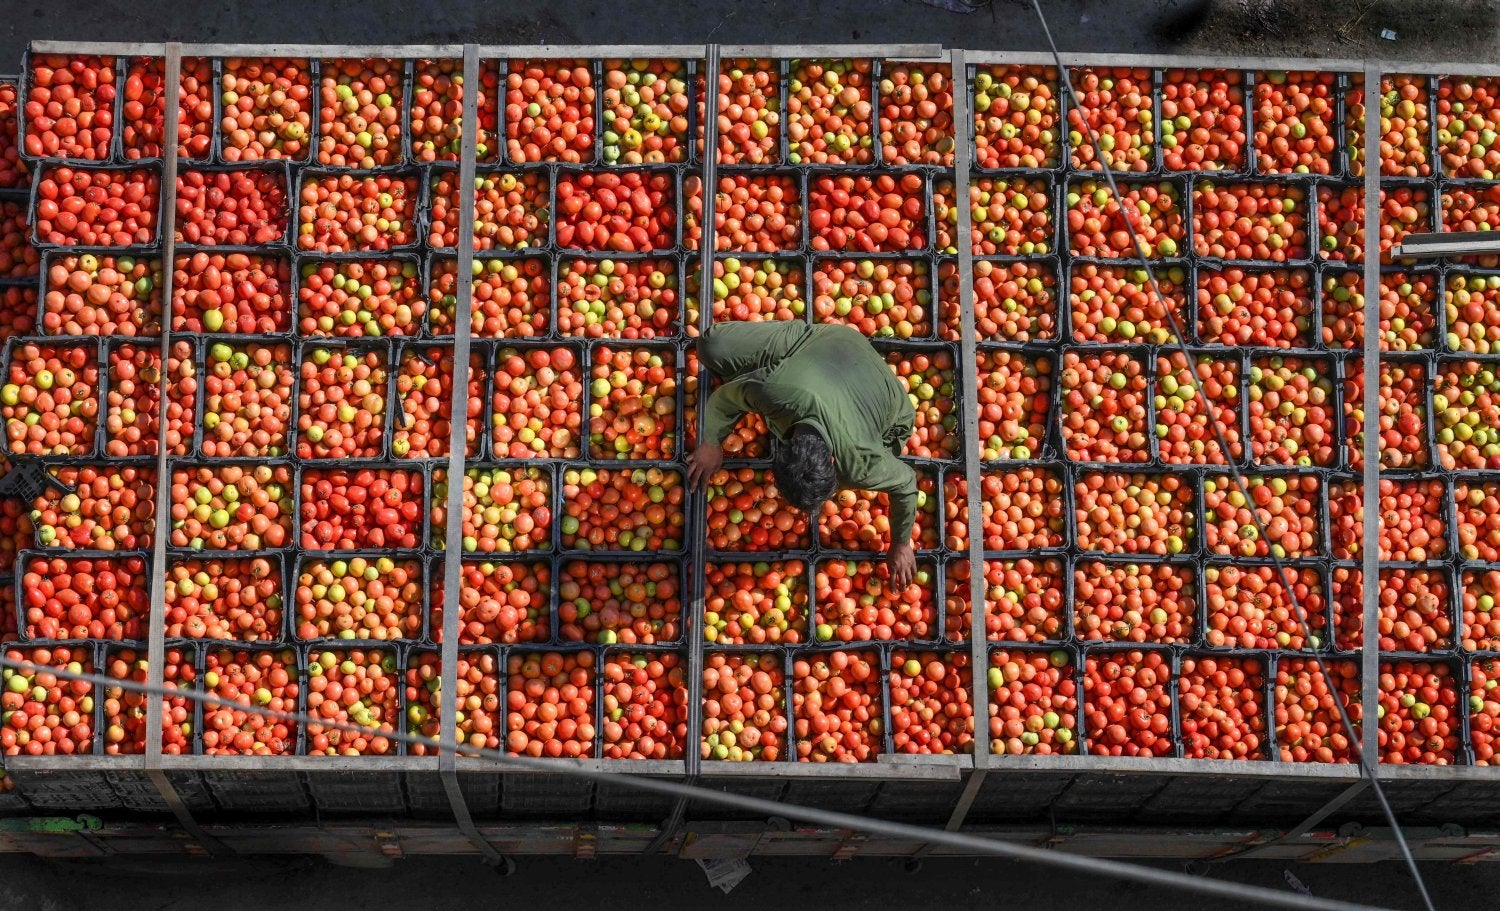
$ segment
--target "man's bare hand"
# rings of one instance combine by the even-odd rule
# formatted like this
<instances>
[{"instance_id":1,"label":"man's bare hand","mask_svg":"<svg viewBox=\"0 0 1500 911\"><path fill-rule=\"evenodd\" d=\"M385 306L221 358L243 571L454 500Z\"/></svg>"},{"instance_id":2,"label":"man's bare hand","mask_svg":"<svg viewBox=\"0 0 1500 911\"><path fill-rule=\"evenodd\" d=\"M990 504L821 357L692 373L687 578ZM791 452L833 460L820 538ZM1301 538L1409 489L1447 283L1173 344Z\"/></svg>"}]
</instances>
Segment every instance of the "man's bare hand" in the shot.
<instances>
[{"instance_id":1,"label":"man's bare hand","mask_svg":"<svg viewBox=\"0 0 1500 911\"><path fill-rule=\"evenodd\" d=\"M711 477L722 465L724 458L722 446L715 443L703 442L688 458L688 482L693 489L703 489L707 487Z\"/></svg>"},{"instance_id":2,"label":"man's bare hand","mask_svg":"<svg viewBox=\"0 0 1500 911\"><path fill-rule=\"evenodd\" d=\"M911 584L915 571L915 556L913 547L909 541L893 544L888 553L887 565L889 570L892 587L894 592L900 592Z\"/></svg>"}]
</instances>

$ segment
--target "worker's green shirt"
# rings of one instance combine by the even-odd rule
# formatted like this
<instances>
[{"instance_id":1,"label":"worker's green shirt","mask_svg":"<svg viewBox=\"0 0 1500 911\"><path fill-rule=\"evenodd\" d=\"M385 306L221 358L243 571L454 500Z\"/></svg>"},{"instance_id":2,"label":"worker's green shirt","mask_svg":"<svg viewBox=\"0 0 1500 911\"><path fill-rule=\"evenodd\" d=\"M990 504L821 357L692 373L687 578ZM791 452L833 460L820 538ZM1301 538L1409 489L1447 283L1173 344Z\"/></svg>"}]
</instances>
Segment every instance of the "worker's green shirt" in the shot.
<instances>
[{"instance_id":1,"label":"worker's green shirt","mask_svg":"<svg viewBox=\"0 0 1500 911\"><path fill-rule=\"evenodd\" d=\"M773 435L784 441L797 423L815 427L831 447L839 480L845 487L886 492L890 498L893 541L910 541L918 497L915 471L898 458L913 429L914 409L911 400L887 364L858 330L842 325L810 325L788 321L719 324L711 330L700 349L706 366L725 383L708 400L704 430L705 438L721 444L746 412L762 414Z\"/></svg>"}]
</instances>

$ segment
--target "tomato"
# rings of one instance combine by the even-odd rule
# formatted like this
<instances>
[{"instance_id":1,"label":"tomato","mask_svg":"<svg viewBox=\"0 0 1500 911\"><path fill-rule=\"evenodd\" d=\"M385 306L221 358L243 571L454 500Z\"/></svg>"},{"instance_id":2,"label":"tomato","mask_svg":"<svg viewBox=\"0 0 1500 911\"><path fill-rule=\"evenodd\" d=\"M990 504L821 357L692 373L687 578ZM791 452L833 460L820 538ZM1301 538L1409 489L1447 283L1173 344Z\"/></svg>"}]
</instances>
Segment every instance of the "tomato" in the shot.
<instances>
[{"instance_id":1,"label":"tomato","mask_svg":"<svg viewBox=\"0 0 1500 911\"><path fill-rule=\"evenodd\" d=\"M550 608L551 570L547 563L513 562L464 562L461 569L462 591L460 598L459 641L461 645L509 644L546 641L551 638ZM435 566L429 578L430 638L439 643L443 641L445 568Z\"/></svg>"},{"instance_id":2,"label":"tomato","mask_svg":"<svg viewBox=\"0 0 1500 911\"><path fill-rule=\"evenodd\" d=\"M314 138L311 134L311 112L315 104L308 61L288 58L251 59L227 58L222 62L220 140L222 159L230 162L274 159L307 160Z\"/></svg>"},{"instance_id":3,"label":"tomato","mask_svg":"<svg viewBox=\"0 0 1500 911\"><path fill-rule=\"evenodd\" d=\"M317 163L324 166L370 168L395 164L401 161L400 132L403 99L402 62L385 59L322 60L318 97L319 109L319 136L317 142Z\"/></svg>"},{"instance_id":4,"label":"tomato","mask_svg":"<svg viewBox=\"0 0 1500 911\"><path fill-rule=\"evenodd\" d=\"M700 747L702 759L738 762L777 762L786 746L788 722L786 708L784 671L779 656L769 653L758 654L709 652L705 655L703 674L703 736Z\"/></svg>"},{"instance_id":5,"label":"tomato","mask_svg":"<svg viewBox=\"0 0 1500 911\"><path fill-rule=\"evenodd\" d=\"M306 727L308 755L348 756L389 755L396 752L396 743L386 735L394 732L398 719L400 694L395 653L387 648L313 652L309 655L306 709L311 717L366 729L355 733L310 721Z\"/></svg>"},{"instance_id":6,"label":"tomato","mask_svg":"<svg viewBox=\"0 0 1500 911\"><path fill-rule=\"evenodd\" d=\"M602 704L603 719L603 759L681 759L688 741L685 669L682 657L673 653L612 653L605 661L602 670L604 689Z\"/></svg>"},{"instance_id":7,"label":"tomato","mask_svg":"<svg viewBox=\"0 0 1500 911\"><path fill-rule=\"evenodd\" d=\"M160 349L130 342L108 347L109 384L105 399L105 454L114 457L156 454L159 441ZM175 341L168 362L169 385L166 412L168 452L178 456L186 455L192 447L198 384L192 342Z\"/></svg>"},{"instance_id":8,"label":"tomato","mask_svg":"<svg viewBox=\"0 0 1500 911\"><path fill-rule=\"evenodd\" d=\"M968 697L973 684L968 652L941 652L898 649L891 653L889 679L892 740L894 750L899 753L925 755L968 753L974 750L974 728L973 707Z\"/></svg>"},{"instance_id":9,"label":"tomato","mask_svg":"<svg viewBox=\"0 0 1500 911\"><path fill-rule=\"evenodd\" d=\"M1263 704L1266 680L1263 662L1255 658L1244 659L1184 656L1178 684L1179 718L1184 756L1194 759L1256 760L1265 758L1266 717Z\"/></svg>"},{"instance_id":10,"label":"tomato","mask_svg":"<svg viewBox=\"0 0 1500 911\"><path fill-rule=\"evenodd\" d=\"M1196 538L1192 481L1173 474L1160 475L1083 472L1075 477L1074 496L1078 546L1085 550L1107 553L1137 553L1164 556L1182 553Z\"/></svg>"},{"instance_id":11,"label":"tomato","mask_svg":"<svg viewBox=\"0 0 1500 911\"><path fill-rule=\"evenodd\" d=\"M31 57L31 76L26 104L28 131L24 138L26 154L36 157L79 159L102 161L109 157L118 84L113 57L52 54L39 54Z\"/></svg>"},{"instance_id":12,"label":"tomato","mask_svg":"<svg viewBox=\"0 0 1500 911\"><path fill-rule=\"evenodd\" d=\"M549 549L551 541L552 509L552 476L545 470L534 468L467 469L463 481L462 551L491 554ZM434 546L441 548L446 546L448 483L446 469L433 469L430 526Z\"/></svg>"},{"instance_id":13,"label":"tomato","mask_svg":"<svg viewBox=\"0 0 1500 911\"><path fill-rule=\"evenodd\" d=\"M1067 652L996 650L991 653L988 671L990 753L998 755L1074 755L1079 749L1077 722L1078 701L1073 656Z\"/></svg>"},{"instance_id":14,"label":"tomato","mask_svg":"<svg viewBox=\"0 0 1500 911\"><path fill-rule=\"evenodd\" d=\"M884 725L881 709L882 693L879 676L879 653L873 650L809 653L795 661L793 667L793 725L798 762L871 762L882 752Z\"/></svg>"},{"instance_id":15,"label":"tomato","mask_svg":"<svg viewBox=\"0 0 1500 911\"><path fill-rule=\"evenodd\" d=\"M1168 170L1177 171L1240 170L1245 162L1245 99L1240 72L1232 70L1192 70L1172 69L1165 73L1161 101L1163 161Z\"/></svg>"},{"instance_id":16,"label":"tomato","mask_svg":"<svg viewBox=\"0 0 1500 911\"><path fill-rule=\"evenodd\" d=\"M168 569L166 596L167 637L200 638L246 642L276 641L281 637L284 599L281 563L277 560L260 557L208 559L184 559L172 561Z\"/></svg>"}]
</instances>

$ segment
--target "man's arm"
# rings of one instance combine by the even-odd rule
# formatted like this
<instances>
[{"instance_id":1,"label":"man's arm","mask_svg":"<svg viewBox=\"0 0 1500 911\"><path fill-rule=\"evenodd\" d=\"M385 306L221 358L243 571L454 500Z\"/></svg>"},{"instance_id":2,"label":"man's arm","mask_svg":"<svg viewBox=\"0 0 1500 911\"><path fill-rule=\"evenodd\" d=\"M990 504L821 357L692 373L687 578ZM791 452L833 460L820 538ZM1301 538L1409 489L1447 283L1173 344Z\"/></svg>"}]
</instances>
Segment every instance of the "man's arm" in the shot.
<instances>
[{"instance_id":1,"label":"man's arm","mask_svg":"<svg viewBox=\"0 0 1500 911\"><path fill-rule=\"evenodd\" d=\"M870 474L859 482L868 489L887 493L890 505L891 546L887 559L895 591L903 590L910 582L915 570L914 548L911 541L919 494L915 470L894 455L882 451L880 458L872 467Z\"/></svg>"},{"instance_id":2,"label":"man's arm","mask_svg":"<svg viewBox=\"0 0 1500 911\"><path fill-rule=\"evenodd\" d=\"M737 422L751 409L747 399L747 388L752 381L751 377L743 376L722 385L710 395L705 411L702 437L696 450L689 456L688 479L690 486L701 489L707 486L708 480L723 463L722 443L732 431Z\"/></svg>"},{"instance_id":3,"label":"man's arm","mask_svg":"<svg viewBox=\"0 0 1500 911\"><path fill-rule=\"evenodd\" d=\"M887 493L890 501L890 522L893 542L905 542L910 540L916 513L918 494L916 472L908 465L892 455L882 452L880 457L874 464L868 476L858 480L859 485L869 490Z\"/></svg>"},{"instance_id":4,"label":"man's arm","mask_svg":"<svg viewBox=\"0 0 1500 911\"><path fill-rule=\"evenodd\" d=\"M892 454L898 457L904 453L905 447L913 432L915 414L913 408L907 407L901 413L893 422L886 432L885 441ZM910 404L908 399L905 404Z\"/></svg>"},{"instance_id":5,"label":"man's arm","mask_svg":"<svg viewBox=\"0 0 1500 911\"><path fill-rule=\"evenodd\" d=\"M900 382L895 380L892 374L891 390L893 394L891 417L884 436L884 441L892 453L898 457L904 453L906 445L913 433L915 421L915 407L914 397L903 388Z\"/></svg>"},{"instance_id":6,"label":"man's arm","mask_svg":"<svg viewBox=\"0 0 1500 911\"><path fill-rule=\"evenodd\" d=\"M702 443L722 444L742 417L753 410L748 400L748 388L754 381L753 377L743 376L723 384L709 396L704 416Z\"/></svg>"},{"instance_id":7,"label":"man's arm","mask_svg":"<svg viewBox=\"0 0 1500 911\"><path fill-rule=\"evenodd\" d=\"M700 343L699 352L705 366L725 383L711 394L705 407L703 433L697 448L689 457L688 482L695 487L706 487L709 478L721 466L723 459L722 443L745 414L757 410L749 401L749 389L791 352L813 330L805 324L788 321L769 321L754 323L729 323L713 327Z\"/></svg>"}]
</instances>

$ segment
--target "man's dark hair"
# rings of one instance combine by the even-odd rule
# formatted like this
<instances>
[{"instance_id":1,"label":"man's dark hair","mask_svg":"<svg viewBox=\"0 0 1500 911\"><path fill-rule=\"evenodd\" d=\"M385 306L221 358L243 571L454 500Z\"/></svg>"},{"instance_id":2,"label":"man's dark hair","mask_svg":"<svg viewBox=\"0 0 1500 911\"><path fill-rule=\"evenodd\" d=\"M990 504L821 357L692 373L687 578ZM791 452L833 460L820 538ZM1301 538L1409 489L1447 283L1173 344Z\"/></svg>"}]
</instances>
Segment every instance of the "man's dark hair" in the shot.
<instances>
[{"instance_id":1,"label":"man's dark hair","mask_svg":"<svg viewBox=\"0 0 1500 911\"><path fill-rule=\"evenodd\" d=\"M812 514L836 492L837 478L830 448L818 431L806 425L795 426L787 441L778 445L773 456L772 471L777 488L784 499L805 513Z\"/></svg>"}]
</instances>

